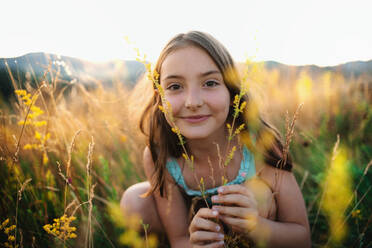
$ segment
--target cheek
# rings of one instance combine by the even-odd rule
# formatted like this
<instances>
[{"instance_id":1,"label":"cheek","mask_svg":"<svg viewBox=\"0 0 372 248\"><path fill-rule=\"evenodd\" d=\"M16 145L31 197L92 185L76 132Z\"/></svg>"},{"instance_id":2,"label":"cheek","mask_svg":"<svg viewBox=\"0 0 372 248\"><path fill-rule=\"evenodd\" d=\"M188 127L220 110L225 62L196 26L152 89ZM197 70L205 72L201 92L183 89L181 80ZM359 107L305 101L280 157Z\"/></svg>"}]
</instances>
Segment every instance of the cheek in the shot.
<instances>
[{"instance_id":1,"label":"cheek","mask_svg":"<svg viewBox=\"0 0 372 248\"><path fill-rule=\"evenodd\" d=\"M180 96L166 96L166 100L170 103L172 110L172 114L175 115L179 112L182 106L182 100Z\"/></svg>"},{"instance_id":2,"label":"cheek","mask_svg":"<svg viewBox=\"0 0 372 248\"><path fill-rule=\"evenodd\" d=\"M224 93L226 94L221 94L214 96L213 103L214 101L215 110L225 114L227 115L229 111L230 105L230 97L228 93Z\"/></svg>"}]
</instances>

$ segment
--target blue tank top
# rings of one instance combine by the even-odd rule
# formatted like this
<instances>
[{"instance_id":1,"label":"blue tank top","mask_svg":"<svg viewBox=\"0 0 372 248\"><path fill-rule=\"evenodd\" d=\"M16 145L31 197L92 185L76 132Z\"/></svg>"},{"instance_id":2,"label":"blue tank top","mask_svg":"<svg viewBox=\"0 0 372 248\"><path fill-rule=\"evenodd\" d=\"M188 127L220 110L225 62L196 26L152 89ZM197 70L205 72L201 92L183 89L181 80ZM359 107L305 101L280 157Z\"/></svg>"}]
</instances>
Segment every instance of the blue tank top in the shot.
<instances>
[{"instance_id":1,"label":"blue tank top","mask_svg":"<svg viewBox=\"0 0 372 248\"><path fill-rule=\"evenodd\" d=\"M254 177L256 173L254 159L253 155L244 144L243 149L243 157L237 177L233 180L227 183L227 185L237 184L241 184L245 182L245 180ZM170 158L165 166L175 181L180 187L184 189L185 193L189 196L202 196L201 191L189 189L185 182L181 169L175 158ZM218 187L214 187L216 188L206 189L205 194L209 195L213 195L217 194Z\"/></svg>"}]
</instances>

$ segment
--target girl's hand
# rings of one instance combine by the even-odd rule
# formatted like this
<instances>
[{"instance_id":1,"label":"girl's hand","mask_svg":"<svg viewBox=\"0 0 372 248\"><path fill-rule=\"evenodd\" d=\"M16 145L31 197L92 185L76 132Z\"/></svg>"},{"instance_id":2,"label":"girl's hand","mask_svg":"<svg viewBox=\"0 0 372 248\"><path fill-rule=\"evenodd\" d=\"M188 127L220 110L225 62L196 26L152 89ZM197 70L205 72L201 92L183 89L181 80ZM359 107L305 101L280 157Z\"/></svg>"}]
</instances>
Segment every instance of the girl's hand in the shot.
<instances>
[{"instance_id":1,"label":"girl's hand","mask_svg":"<svg viewBox=\"0 0 372 248\"><path fill-rule=\"evenodd\" d=\"M190 238L190 242L194 248L212 248L223 247L224 241L224 236L222 232L222 227L218 224L212 221L211 219L216 219L219 215L218 211L207 208L201 208L193 218L189 227Z\"/></svg>"},{"instance_id":2,"label":"girl's hand","mask_svg":"<svg viewBox=\"0 0 372 248\"><path fill-rule=\"evenodd\" d=\"M220 204L222 205L213 205L212 210L218 211L219 215L219 219L223 221L226 224L231 226L233 231L236 231L242 233L248 233L254 229L255 229L258 220L258 216L257 203L253 194L247 187L240 185L229 185L227 186L223 186L218 189L219 194L212 197L212 202Z\"/></svg>"}]
</instances>

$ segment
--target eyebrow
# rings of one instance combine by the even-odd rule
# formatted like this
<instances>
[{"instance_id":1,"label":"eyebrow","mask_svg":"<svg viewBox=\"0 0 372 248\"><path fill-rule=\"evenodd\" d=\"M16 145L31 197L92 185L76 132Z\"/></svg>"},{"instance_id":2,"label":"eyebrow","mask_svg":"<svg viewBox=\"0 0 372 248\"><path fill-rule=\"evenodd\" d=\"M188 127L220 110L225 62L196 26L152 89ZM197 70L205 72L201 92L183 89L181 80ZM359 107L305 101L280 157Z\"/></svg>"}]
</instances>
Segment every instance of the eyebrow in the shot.
<instances>
[{"instance_id":1,"label":"eyebrow","mask_svg":"<svg viewBox=\"0 0 372 248\"><path fill-rule=\"evenodd\" d=\"M221 72L217 70L212 70L199 74L199 77L203 77L208 76L212 74L221 74ZM182 79L183 77L179 75L172 75L172 74L167 76L162 80L173 79Z\"/></svg>"}]
</instances>

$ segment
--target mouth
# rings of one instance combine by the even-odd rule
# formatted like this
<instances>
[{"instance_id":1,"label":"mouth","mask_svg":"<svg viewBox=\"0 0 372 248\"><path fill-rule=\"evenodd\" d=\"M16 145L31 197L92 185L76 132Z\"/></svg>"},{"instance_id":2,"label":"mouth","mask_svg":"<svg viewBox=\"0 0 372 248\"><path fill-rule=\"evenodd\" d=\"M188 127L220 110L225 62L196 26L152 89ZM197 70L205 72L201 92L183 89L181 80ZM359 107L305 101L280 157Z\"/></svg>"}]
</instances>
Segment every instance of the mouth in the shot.
<instances>
[{"instance_id":1,"label":"mouth","mask_svg":"<svg viewBox=\"0 0 372 248\"><path fill-rule=\"evenodd\" d=\"M180 118L188 122L193 123L198 123L206 120L211 116L209 115L196 115L192 116L188 116L182 117Z\"/></svg>"}]
</instances>

